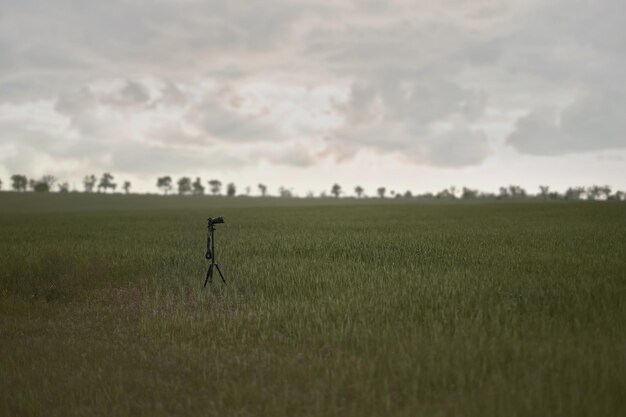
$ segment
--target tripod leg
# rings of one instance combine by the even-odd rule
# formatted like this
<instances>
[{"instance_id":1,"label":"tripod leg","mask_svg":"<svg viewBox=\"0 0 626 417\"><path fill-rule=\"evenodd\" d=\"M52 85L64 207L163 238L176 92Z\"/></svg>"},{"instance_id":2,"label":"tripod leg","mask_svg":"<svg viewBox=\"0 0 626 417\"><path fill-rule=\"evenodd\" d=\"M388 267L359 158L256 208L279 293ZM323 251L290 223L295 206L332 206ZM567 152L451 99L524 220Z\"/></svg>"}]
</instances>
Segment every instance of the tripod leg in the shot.
<instances>
[{"instance_id":1,"label":"tripod leg","mask_svg":"<svg viewBox=\"0 0 626 417\"><path fill-rule=\"evenodd\" d=\"M207 283L212 282L212 276L213 268L213 264L211 264L208 269L207 271L204 287L206 287Z\"/></svg>"},{"instance_id":2,"label":"tripod leg","mask_svg":"<svg viewBox=\"0 0 626 417\"><path fill-rule=\"evenodd\" d=\"M224 284L226 283L225 279L220 269L218 264L215 264L217 270Z\"/></svg>"}]
</instances>

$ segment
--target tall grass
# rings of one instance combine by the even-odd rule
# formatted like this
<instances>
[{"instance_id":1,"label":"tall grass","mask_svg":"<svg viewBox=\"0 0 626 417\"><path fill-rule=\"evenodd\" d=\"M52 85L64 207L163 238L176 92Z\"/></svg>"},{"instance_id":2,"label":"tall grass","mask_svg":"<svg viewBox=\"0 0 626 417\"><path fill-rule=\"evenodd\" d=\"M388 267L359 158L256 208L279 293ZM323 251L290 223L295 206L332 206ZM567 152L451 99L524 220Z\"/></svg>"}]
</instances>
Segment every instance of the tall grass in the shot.
<instances>
[{"instance_id":1,"label":"tall grass","mask_svg":"<svg viewBox=\"0 0 626 417\"><path fill-rule=\"evenodd\" d=\"M625 377L626 221L622 204L352 204L252 207L238 199L163 200L172 206L147 210L142 204L122 210L59 210L32 209L30 214L7 210L0 215L0 415L467 415L618 415L624 408ZM207 261L203 260L207 215L224 215L227 223L217 228L218 259L229 284L201 289Z\"/></svg>"}]
</instances>

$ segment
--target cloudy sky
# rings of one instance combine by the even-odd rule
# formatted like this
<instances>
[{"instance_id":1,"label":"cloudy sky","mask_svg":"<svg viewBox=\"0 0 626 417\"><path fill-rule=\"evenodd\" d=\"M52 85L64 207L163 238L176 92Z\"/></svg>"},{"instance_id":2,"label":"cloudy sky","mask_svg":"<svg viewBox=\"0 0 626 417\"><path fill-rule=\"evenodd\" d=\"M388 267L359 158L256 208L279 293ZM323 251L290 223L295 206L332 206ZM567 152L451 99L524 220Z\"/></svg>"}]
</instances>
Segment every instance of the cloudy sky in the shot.
<instances>
[{"instance_id":1,"label":"cloudy sky","mask_svg":"<svg viewBox=\"0 0 626 417\"><path fill-rule=\"evenodd\" d=\"M380 185L400 191L434 191L456 184L494 191L500 185L519 184L534 192L540 183L561 190L570 185L608 184L616 188L626 189L626 2L622 0L230 0L0 0L0 178L7 184L12 173L36 177L49 173L81 189L83 175L111 171L118 181L131 180L136 191L156 191L156 176L216 178L243 187L264 182L274 194L281 184L299 194L330 189L335 181L350 191L359 183L370 193Z\"/></svg>"}]
</instances>

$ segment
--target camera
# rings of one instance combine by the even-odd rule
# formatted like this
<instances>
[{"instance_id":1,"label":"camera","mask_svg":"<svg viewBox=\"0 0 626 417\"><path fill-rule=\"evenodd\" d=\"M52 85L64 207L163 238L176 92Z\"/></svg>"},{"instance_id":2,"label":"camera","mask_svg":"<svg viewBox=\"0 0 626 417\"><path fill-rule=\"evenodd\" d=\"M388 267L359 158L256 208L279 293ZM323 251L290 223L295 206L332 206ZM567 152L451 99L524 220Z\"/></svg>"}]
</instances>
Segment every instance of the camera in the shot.
<instances>
[{"instance_id":1,"label":"camera","mask_svg":"<svg viewBox=\"0 0 626 417\"><path fill-rule=\"evenodd\" d=\"M223 224L224 222L224 218L220 216L220 217L211 218L211 217L208 218L208 222L209 226L212 226L216 224Z\"/></svg>"}]
</instances>

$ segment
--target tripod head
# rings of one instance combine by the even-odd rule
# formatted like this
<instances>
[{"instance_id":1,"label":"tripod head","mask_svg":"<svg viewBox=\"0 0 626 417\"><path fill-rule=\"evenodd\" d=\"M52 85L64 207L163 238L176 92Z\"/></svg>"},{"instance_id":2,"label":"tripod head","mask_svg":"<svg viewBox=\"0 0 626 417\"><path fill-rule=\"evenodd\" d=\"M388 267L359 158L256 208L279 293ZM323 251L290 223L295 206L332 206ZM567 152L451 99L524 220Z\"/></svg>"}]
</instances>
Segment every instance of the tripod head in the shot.
<instances>
[{"instance_id":1,"label":"tripod head","mask_svg":"<svg viewBox=\"0 0 626 417\"><path fill-rule=\"evenodd\" d=\"M214 218L210 217L207 219L208 223L208 227L209 231L214 231L215 229L215 225L218 224L223 224L224 222L224 218L220 216Z\"/></svg>"}]
</instances>

